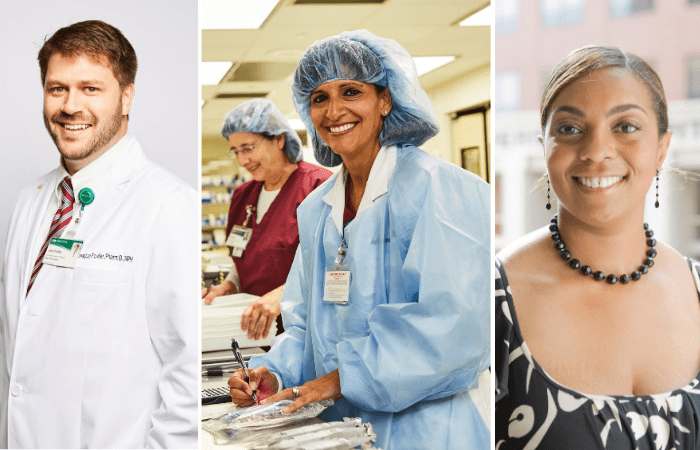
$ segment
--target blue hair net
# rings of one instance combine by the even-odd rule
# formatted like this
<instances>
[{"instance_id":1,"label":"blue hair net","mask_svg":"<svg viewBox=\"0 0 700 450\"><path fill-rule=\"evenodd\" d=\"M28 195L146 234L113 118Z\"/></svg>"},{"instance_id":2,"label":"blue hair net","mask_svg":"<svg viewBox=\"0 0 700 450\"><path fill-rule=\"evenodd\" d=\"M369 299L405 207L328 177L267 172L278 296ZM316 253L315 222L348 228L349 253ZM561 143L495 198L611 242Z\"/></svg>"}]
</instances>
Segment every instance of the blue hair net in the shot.
<instances>
[{"instance_id":1,"label":"blue hair net","mask_svg":"<svg viewBox=\"0 0 700 450\"><path fill-rule=\"evenodd\" d=\"M285 138L284 151L290 162L295 163L302 161L301 142L297 134L277 107L268 99L261 98L246 101L227 114L222 125L222 135L226 140L231 133L253 133L273 136L284 134Z\"/></svg>"},{"instance_id":2,"label":"blue hair net","mask_svg":"<svg viewBox=\"0 0 700 450\"><path fill-rule=\"evenodd\" d=\"M343 162L317 134L310 117L310 95L319 85L338 79L348 79L388 87L392 98L392 109L385 119L379 138L380 146L407 143L419 146L439 132L436 113L427 95L420 86L413 59L403 47L393 40L378 37L364 29L340 34L317 42L307 49L297 66L292 86L292 97L295 106L310 135L316 159L325 166L332 167Z\"/></svg>"}]
</instances>

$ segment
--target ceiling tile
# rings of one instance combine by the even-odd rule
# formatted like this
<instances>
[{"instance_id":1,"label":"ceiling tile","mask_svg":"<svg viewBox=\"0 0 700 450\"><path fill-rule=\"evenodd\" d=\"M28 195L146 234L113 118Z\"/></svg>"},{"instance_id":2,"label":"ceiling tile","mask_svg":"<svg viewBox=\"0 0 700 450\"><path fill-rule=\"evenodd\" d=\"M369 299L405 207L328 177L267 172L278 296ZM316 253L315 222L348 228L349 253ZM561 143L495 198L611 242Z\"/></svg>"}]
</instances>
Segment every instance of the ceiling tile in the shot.
<instances>
[{"instance_id":1,"label":"ceiling tile","mask_svg":"<svg viewBox=\"0 0 700 450\"><path fill-rule=\"evenodd\" d=\"M201 88L201 98L206 101L212 98L216 95L217 89L217 85L203 85Z\"/></svg>"},{"instance_id":2,"label":"ceiling tile","mask_svg":"<svg viewBox=\"0 0 700 450\"><path fill-rule=\"evenodd\" d=\"M247 50L246 48L236 48L221 46L212 47L202 48L202 61L206 62L213 61L237 61L243 59Z\"/></svg>"},{"instance_id":3,"label":"ceiling tile","mask_svg":"<svg viewBox=\"0 0 700 450\"><path fill-rule=\"evenodd\" d=\"M246 47L252 44L258 34L259 30L202 30L202 44L203 48L211 46L229 45L230 44L239 47Z\"/></svg>"},{"instance_id":4,"label":"ceiling tile","mask_svg":"<svg viewBox=\"0 0 700 450\"><path fill-rule=\"evenodd\" d=\"M254 42L258 34L258 30L202 30L202 61L235 61L243 58L247 50Z\"/></svg>"},{"instance_id":5,"label":"ceiling tile","mask_svg":"<svg viewBox=\"0 0 700 450\"><path fill-rule=\"evenodd\" d=\"M264 92L269 92L279 85L280 81L247 81L245 82L232 82L220 83L216 92L217 94L226 93L243 93L247 92L251 93Z\"/></svg>"},{"instance_id":6,"label":"ceiling tile","mask_svg":"<svg viewBox=\"0 0 700 450\"><path fill-rule=\"evenodd\" d=\"M286 27L301 24L308 24L310 28L327 26L330 24L337 26L354 28L358 24L381 8L387 7L375 4L369 5L295 5L291 4L283 7L274 12L263 27Z\"/></svg>"},{"instance_id":7,"label":"ceiling tile","mask_svg":"<svg viewBox=\"0 0 700 450\"><path fill-rule=\"evenodd\" d=\"M273 81L280 81L296 70L296 63L290 63L269 61L267 62L245 62L236 66L233 71L230 71L228 76L224 81L225 83L232 82L255 82L260 81L264 82Z\"/></svg>"},{"instance_id":8,"label":"ceiling tile","mask_svg":"<svg viewBox=\"0 0 700 450\"><path fill-rule=\"evenodd\" d=\"M461 19L474 10L476 6L483 4L483 0L472 1L468 0L392 0L383 6L369 18L364 23L379 26L389 24L403 23L408 26L423 25L440 25L444 26L452 24Z\"/></svg>"},{"instance_id":9,"label":"ceiling tile","mask_svg":"<svg viewBox=\"0 0 700 450\"><path fill-rule=\"evenodd\" d=\"M443 54L446 55L468 55L477 52L490 58L490 27L447 27L440 29L425 39L420 42L415 42L411 47L416 56L426 56Z\"/></svg>"}]
</instances>

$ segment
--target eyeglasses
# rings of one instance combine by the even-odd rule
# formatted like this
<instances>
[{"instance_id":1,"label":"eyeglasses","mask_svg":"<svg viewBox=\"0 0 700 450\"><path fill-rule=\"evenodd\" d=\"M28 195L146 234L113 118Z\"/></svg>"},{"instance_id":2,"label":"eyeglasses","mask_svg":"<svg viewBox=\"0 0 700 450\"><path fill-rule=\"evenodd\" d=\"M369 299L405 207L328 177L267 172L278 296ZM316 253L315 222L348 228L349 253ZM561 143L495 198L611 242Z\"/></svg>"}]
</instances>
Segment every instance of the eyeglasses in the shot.
<instances>
[{"instance_id":1,"label":"eyeglasses","mask_svg":"<svg viewBox=\"0 0 700 450\"><path fill-rule=\"evenodd\" d=\"M252 151L254 151L265 138L264 135L259 141L254 144L250 145L243 144L239 150L231 149L227 151L227 155L231 158L237 158L241 155L248 157Z\"/></svg>"}]
</instances>

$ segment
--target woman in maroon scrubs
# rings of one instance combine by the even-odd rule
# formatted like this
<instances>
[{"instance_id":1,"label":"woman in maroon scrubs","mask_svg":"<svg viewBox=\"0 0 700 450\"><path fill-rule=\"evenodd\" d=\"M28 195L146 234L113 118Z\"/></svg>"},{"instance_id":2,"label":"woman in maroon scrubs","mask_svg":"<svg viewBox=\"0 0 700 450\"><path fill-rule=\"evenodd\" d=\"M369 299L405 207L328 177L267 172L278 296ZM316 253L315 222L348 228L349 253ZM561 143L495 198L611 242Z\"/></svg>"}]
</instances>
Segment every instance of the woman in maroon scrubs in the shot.
<instances>
[{"instance_id":1,"label":"woman in maroon scrubs","mask_svg":"<svg viewBox=\"0 0 700 450\"><path fill-rule=\"evenodd\" d=\"M227 244L231 249L234 266L224 282L201 292L206 304L210 304L214 297L242 292L261 296L247 308L242 317L241 328L248 331L249 338L267 337L272 324L280 314L280 301L299 240L296 209L306 196L330 176L331 171L302 161L301 142L281 112L268 99L253 99L242 104L227 114L222 127L222 134L230 143L230 154L238 160L239 166L249 171L253 178L236 189L233 194L227 222ZM283 329L280 322L277 329Z\"/></svg>"}]
</instances>

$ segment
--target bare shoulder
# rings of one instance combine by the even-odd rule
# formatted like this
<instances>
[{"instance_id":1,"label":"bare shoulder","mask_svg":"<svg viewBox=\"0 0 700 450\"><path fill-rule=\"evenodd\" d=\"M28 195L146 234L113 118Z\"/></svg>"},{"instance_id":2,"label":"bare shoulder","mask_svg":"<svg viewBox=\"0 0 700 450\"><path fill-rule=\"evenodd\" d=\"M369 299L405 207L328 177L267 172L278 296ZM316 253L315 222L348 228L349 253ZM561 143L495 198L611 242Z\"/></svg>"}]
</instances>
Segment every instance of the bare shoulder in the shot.
<instances>
[{"instance_id":1,"label":"bare shoulder","mask_svg":"<svg viewBox=\"0 0 700 450\"><path fill-rule=\"evenodd\" d=\"M653 271L650 271L659 282L670 283L674 284L676 287L684 285L686 288L686 292L690 290L694 291L698 289L692 276L689 264L685 257L672 247L664 242L657 242L656 249L658 253L654 259L655 266Z\"/></svg>"},{"instance_id":2,"label":"bare shoulder","mask_svg":"<svg viewBox=\"0 0 700 450\"><path fill-rule=\"evenodd\" d=\"M666 243L665 242L657 241L656 246L657 250L671 266L677 269L682 269L688 266L686 258L675 249Z\"/></svg>"},{"instance_id":3,"label":"bare shoulder","mask_svg":"<svg viewBox=\"0 0 700 450\"><path fill-rule=\"evenodd\" d=\"M559 259L554 250L550 231L546 226L524 236L502 250L497 256L503 267L515 306L519 311L519 315L532 316L538 314L539 309L547 305L550 299L558 295L562 276L568 267L566 264L553 264L554 258Z\"/></svg>"},{"instance_id":4,"label":"bare shoulder","mask_svg":"<svg viewBox=\"0 0 700 450\"><path fill-rule=\"evenodd\" d=\"M496 255L499 260L503 265L507 273L528 272L536 268L542 260L542 257L549 248L551 241L550 233L547 227L543 227L528 234L520 238L507 246Z\"/></svg>"}]
</instances>

